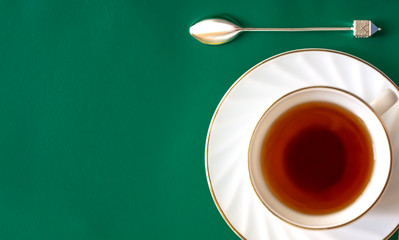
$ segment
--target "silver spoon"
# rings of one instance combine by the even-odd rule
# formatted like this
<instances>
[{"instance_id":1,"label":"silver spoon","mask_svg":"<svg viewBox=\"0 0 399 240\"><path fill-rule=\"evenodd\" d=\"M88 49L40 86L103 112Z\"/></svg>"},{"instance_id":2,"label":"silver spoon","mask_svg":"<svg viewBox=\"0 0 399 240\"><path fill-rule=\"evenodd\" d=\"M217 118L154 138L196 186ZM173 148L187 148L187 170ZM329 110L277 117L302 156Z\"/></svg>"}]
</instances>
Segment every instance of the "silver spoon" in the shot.
<instances>
[{"instance_id":1,"label":"silver spoon","mask_svg":"<svg viewBox=\"0 0 399 240\"><path fill-rule=\"evenodd\" d=\"M226 43L234 39L238 34L242 32L255 31L288 31L292 32L307 31L353 31L353 35L358 38L368 38L376 32L382 30L374 25L371 21L367 20L355 20L353 23L353 27L322 27L300 28L244 28L237 25L227 20L223 19L215 18L210 19L206 19L198 22L190 27L190 34L199 41L205 44L218 45Z\"/></svg>"}]
</instances>

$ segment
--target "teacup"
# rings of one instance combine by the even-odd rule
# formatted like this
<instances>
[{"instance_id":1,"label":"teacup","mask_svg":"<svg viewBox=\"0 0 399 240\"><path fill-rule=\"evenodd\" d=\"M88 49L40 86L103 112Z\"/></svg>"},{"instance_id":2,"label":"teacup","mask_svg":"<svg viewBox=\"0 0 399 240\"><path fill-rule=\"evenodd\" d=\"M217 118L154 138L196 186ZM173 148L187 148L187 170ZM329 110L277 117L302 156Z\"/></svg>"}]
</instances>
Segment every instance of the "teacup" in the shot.
<instances>
[{"instance_id":1,"label":"teacup","mask_svg":"<svg viewBox=\"0 0 399 240\"><path fill-rule=\"evenodd\" d=\"M368 103L351 93L337 88L321 86L300 89L289 93L279 99L270 106L260 119L252 134L248 154L249 175L254 189L261 202L274 214L285 221L300 227L315 229L333 228L352 222L360 217L373 207L382 194L388 182L391 170L392 157L389 137L380 116L396 103L398 97L390 90L385 90L373 103Z\"/></svg>"}]
</instances>

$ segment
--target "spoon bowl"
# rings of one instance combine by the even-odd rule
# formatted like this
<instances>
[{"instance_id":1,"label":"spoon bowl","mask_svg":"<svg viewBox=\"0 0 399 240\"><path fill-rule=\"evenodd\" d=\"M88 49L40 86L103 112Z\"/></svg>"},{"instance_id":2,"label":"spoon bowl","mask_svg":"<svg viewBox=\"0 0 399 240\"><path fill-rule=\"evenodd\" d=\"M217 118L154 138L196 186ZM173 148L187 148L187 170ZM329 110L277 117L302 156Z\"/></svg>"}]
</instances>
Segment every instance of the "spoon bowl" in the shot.
<instances>
[{"instance_id":1,"label":"spoon bowl","mask_svg":"<svg viewBox=\"0 0 399 240\"><path fill-rule=\"evenodd\" d=\"M241 27L229 21L222 19L213 18L211 19L206 19L197 23L190 27L190 34L196 39L204 44L217 45L223 44L231 41L242 31Z\"/></svg>"}]
</instances>

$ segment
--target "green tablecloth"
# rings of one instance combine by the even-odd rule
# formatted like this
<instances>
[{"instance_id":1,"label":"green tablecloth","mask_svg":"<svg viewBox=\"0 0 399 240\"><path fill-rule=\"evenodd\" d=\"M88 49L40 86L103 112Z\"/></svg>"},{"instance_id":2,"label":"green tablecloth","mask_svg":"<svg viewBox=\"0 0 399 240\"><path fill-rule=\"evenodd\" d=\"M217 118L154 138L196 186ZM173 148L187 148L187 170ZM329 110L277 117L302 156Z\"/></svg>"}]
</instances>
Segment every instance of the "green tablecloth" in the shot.
<instances>
[{"instance_id":1,"label":"green tablecloth","mask_svg":"<svg viewBox=\"0 0 399 240\"><path fill-rule=\"evenodd\" d=\"M34 1L10 0L0 2L0 193L0 239L233 239L237 239L215 207L208 188L204 166L204 150L207 131L212 115L219 101L233 82L250 67L271 56L286 51L301 48L327 48L346 52L364 59L383 71L398 84L399 72L397 60L399 54L398 1L274 1L268 0L232 1L166 1L110 0L106 1L74 0L64 1L42 0ZM189 26L202 17L216 14L227 14L246 26L284 27L331 26L351 26L353 19L371 19L384 30L369 39L353 39L350 32L300 33L246 33L224 46L205 46L193 39L188 32ZM396 234L390 239L398 239Z\"/></svg>"}]
</instances>

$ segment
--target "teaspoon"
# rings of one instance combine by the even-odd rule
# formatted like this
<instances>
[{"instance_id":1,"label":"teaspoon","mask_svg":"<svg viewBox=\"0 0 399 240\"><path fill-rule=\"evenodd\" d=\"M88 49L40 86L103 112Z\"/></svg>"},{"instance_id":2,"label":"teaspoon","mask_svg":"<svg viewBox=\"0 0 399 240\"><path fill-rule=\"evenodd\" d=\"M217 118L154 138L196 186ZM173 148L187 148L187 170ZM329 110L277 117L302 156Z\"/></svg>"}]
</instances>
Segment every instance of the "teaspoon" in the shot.
<instances>
[{"instance_id":1,"label":"teaspoon","mask_svg":"<svg viewBox=\"0 0 399 240\"><path fill-rule=\"evenodd\" d=\"M206 19L198 22L190 27L190 34L199 41L205 44L216 45L223 44L229 42L235 38L238 34L242 32L259 31L282 31L286 32L315 31L353 31L353 35L358 38L368 38L376 32L382 30L374 25L371 21L367 20L355 20L353 23L353 27L320 27L298 28L244 28L237 25L227 20L219 18L213 18L211 19Z\"/></svg>"}]
</instances>

